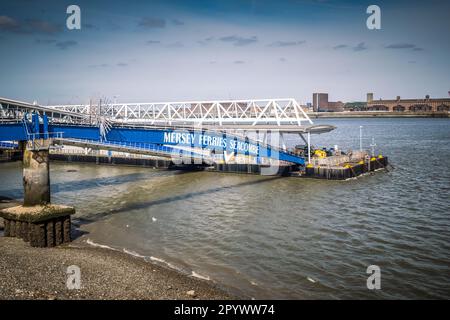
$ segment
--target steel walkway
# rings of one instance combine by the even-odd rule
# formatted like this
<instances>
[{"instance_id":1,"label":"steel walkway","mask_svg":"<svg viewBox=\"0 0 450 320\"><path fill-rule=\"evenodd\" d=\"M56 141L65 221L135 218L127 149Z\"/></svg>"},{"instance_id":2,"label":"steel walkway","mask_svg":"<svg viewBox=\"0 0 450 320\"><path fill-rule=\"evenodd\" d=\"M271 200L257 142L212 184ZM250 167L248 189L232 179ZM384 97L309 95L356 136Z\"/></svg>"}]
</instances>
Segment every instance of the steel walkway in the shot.
<instances>
[{"instance_id":1,"label":"steel walkway","mask_svg":"<svg viewBox=\"0 0 450 320\"><path fill-rule=\"evenodd\" d=\"M211 162L211 159L202 154L167 146L147 143L143 143L114 141L100 141L83 139L57 138L52 139L56 145L65 145L76 146L86 148L106 150L128 153L148 155L171 159L179 159L188 158L202 162Z\"/></svg>"},{"instance_id":2,"label":"steel walkway","mask_svg":"<svg viewBox=\"0 0 450 320\"><path fill-rule=\"evenodd\" d=\"M148 152L173 154L174 150L169 151L161 148L190 149L192 155L199 149L212 149L221 153L228 153L256 157L258 162L262 158L274 159L304 165L305 159L286 150L282 133L296 133L309 145L310 134L327 132L333 130L334 126L322 125L315 125L295 99L263 99L216 101L196 101L124 104L43 106L0 97L0 141L19 141L46 138L64 138L65 143L92 143L97 147L130 149L135 144L133 152ZM281 135L282 149L269 144L265 136L274 132ZM259 134L260 130L264 133L264 138L256 141L249 139L249 132L255 132ZM308 139L303 138L303 134L308 135ZM183 140L176 139L179 135ZM197 154L204 156L203 152Z\"/></svg>"}]
</instances>

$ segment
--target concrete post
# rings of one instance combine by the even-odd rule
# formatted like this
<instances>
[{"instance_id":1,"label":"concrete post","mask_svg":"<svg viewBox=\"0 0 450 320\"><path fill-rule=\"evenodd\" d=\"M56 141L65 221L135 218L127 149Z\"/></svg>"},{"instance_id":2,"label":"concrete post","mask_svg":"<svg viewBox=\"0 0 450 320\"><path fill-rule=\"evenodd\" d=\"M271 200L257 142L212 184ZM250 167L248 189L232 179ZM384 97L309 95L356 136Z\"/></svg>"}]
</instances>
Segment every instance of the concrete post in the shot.
<instances>
[{"instance_id":1,"label":"concrete post","mask_svg":"<svg viewBox=\"0 0 450 320\"><path fill-rule=\"evenodd\" d=\"M307 136L307 140L308 156L308 164L312 163L311 162L311 151L310 136L310 131L308 131Z\"/></svg>"},{"instance_id":2,"label":"concrete post","mask_svg":"<svg viewBox=\"0 0 450 320\"><path fill-rule=\"evenodd\" d=\"M49 149L39 150L31 150L25 147L23 159L23 175L24 197L24 206L44 205L50 203L50 188L49 165Z\"/></svg>"},{"instance_id":3,"label":"concrete post","mask_svg":"<svg viewBox=\"0 0 450 320\"><path fill-rule=\"evenodd\" d=\"M34 247L50 247L71 241L71 230L70 215L75 214L75 209L67 206L50 204L49 154L49 148L51 144L51 139L35 139L28 142L24 149L23 168L24 204L22 205L0 209L0 217L4 219L5 223L5 231L4 235L10 237L18 237L30 242L30 245Z\"/></svg>"}]
</instances>

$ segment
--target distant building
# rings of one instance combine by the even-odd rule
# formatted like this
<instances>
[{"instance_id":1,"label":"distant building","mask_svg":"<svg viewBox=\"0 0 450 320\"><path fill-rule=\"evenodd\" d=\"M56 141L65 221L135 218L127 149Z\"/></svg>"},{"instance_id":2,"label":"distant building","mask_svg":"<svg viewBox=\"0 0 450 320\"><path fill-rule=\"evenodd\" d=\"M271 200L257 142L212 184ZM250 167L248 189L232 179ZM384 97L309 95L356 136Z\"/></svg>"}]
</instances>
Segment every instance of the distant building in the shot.
<instances>
[{"instance_id":1,"label":"distant building","mask_svg":"<svg viewBox=\"0 0 450 320\"><path fill-rule=\"evenodd\" d=\"M336 112L343 111L344 109L344 103L340 101L336 102L332 102L328 101L328 94L326 93L313 93L313 111L316 112Z\"/></svg>"},{"instance_id":2,"label":"distant building","mask_svg":"<svg viewBox=\"0 0 450 320\"><path fill-rule=\"evenodd\" d=\"M327 111L330 112L339 112L344 111L344 103L340 101L336 101L338 102L330 102L328 103L328 107Z\"/></svg>"},{"instance_id":3,"label":"distant building","mask_svg":"<svg viewBox=\"0 0 450 320\"><path fill-rule=\"evenodd\" d=\"M313 111L316 112L322 111L323 108L327 108L328 104L328 94L326 93L313 93Z\"/></svg>"},{"instance_id":4,"label":"distant building","mask_svg":"<svg viewBox=\"0 0 450 320\"><path fill-rule=\"evenodd\" d=\"M441 98L431 99L427 94L424 99L403 99L399 96L392 100L385 100L381 99L377 100L373 100L373 93L367 93L367 104L366 111L378 111L401 112L432 112L430 111L439 112L445 112L450 110L450 98Z\"/></svg>"},{"instance_id":5,"label":"distant building","mask_svg":"<svg viewBox=\"0 0 450 320\"><path fill-rule=\"evenodd\" d=\"M364 101L354 101L352 102L348 102L344 104L344 110L347 111L365 111L367 108L367 103Z\"/></svg>"}]
</instances>

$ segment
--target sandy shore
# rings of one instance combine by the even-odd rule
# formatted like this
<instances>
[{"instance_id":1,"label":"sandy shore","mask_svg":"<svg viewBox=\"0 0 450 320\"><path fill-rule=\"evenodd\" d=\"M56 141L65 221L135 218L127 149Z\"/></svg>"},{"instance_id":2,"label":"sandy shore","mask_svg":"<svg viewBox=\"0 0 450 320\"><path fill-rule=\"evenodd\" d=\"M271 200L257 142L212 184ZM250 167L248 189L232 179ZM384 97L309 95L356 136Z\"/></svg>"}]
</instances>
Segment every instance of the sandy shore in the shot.
<instances>
[{"instance_id":1,"label":"sandy shore","mask_svg":"<svg viewBox=\"0 0 450 320\"><path fill-rule=\"evenodd\" d=\"M165 268L121 252L74 243L54 248L33 248L19 238L0 237L0 299L227 299L236 298L219 288L212 281L206 281L188 276L171 269ZM70 290L66 288L67 274L67 267L73 265L79 266L81 271L81 290Z\"/></svg>"},{"instance_id":2,"label":"sandy shore","mask_svg":"<svg viewBox=\"0 0 450 320\"><path fill-rule=\"evenodd\" d=\"M3 219L0 217L0 299L172 299L231 299L236 297L224 291L212 282L192 277L119 251L90 246L82 242L74 242L54 248L34 248L20 239L16 238L3 237ZM79 266L81 271L81 290L69 290L66 285L67 277L67 268L72 265ZM0 209L17 205L17 201L0 196Z\"/></svg>"}]
</instances>

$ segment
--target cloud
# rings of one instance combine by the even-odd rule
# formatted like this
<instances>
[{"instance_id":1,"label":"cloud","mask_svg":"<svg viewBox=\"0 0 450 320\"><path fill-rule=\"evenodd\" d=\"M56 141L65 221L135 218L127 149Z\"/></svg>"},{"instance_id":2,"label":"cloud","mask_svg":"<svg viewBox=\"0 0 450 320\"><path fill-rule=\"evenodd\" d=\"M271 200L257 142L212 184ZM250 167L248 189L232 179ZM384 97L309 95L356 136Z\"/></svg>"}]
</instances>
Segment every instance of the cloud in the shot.
<instances>
[{"instance_id":1,"label":"cloud","mask_svg":"<svg viewBox=\"0 0 450 320\"><path fill-rule=\"evenodd\" d=\"M233 44L235 46L244 46L252 44L258 42L258 38L256 36L246 37L239 36L235 35L229 35L231 36L226 36L218 38L217 40ZM212 43L217 39L212 36L200 40L196 42L202 45L208 45Z\"/></svg>"},{"instance_id":2,"label":"cloud","mask_svg":"<svg viewBox=\"0 0 450 320\"><path fill-rule=\"evenodd\" d=\"M348 45L344 44L341 44L334 46L333 49L336 50L347 48L348 48Z\"/></svg>"},{"instance_id":3,"label":"cloud","mask_svg":"<svg viewBox=\"0 0 450 320\"><path fill-rule=\"evenodd\" d=\"M197 41L198 43L202 45L206 45L210 43L214 40L214 37L210 36L212 37L208 37L202 40Z\"/></svg>"},{"instance_id":4,"label":"cloud","mask_svg":"<svg viewBox=\"0 0 450 320\"><path fill-rule=\"evenodd\" d=\"M184 44L178 41L177 42L171 43L166 46L166 47L171 48L179 48L184 47Z\"/></svg>"},{"instance_id":5,"label":"cloud","mask_svg":"<svg viewBox=\"0 0 450 320\"><path fill-rule=\"evenodd\" d=\"M365 42L360 42L357 46L353 47L353 51L363 51L368 49L366 45L365 46Z\"/></svg>"},{"instance_id":6,"label":"cloud","mask_svg":"<svg viewBox=\"0 0 450 320\"><path fill-rule=\"evenodd\" d=\"M173 19L172 22L174 25L179 26L186 24L184 22L177 19Z\"/></svg>"},{"instance_id":7,"label":"cloud","mask_svg":"<svg viewBox=\"0 0 450 320\"><path fill-rule=\"evenodd\" d=\"M10 17L6 16L0 16L0 31L19 32L21 27L18 21Z\"/></svg>"},{"instance_id":8,"label":"cloud","mask_svg":"<svg viewBox=\"0 0 450 320\"><path fill-rule=\"evenodd\" d=\"M84 28L92 30L99 30L100 28L93 24L89 23L83 23L82 26L82 28Z\"/></svg>"},{"instance_id":9,"label":"cloud","mask_svg":"<svg viewBox=\"0 0 450 320\"><path fill-rule=\"evenodd\" d=\"M105 63L101 64L99 64L89 65L90 68L96 68L100 67L102 68L109 67L109 64Z\"/></svg>"},{"instance_id":10,"label":"cloud","mask_svg":"<svg viewBox=\"0 0 450 320\"><path fill-rule=\"evenodd\" d=\"M128 63L120 62L116 64L116 65L120 67L124 67L128 66Z\"/></svg>"},{"instance_id":11,"label":"cloud","mask_svg":"<svg viewBox=\"0 0 450 320\"><path fill-rule=\"evenodd\" d=\"M368 50L368 48L365 43L366 42L361 42L356 45L357 46L350 47L349 45L345 44L339 44L333 47L333 50L350 49L356 52L367 50Z\"/></svg>"},{"instance_id":12,"label":"cloud","mask_svg":"<svg viewBox=\"0 0 450 320\"><path fill-rule=\"evenodd\" d=\"M236 60L232 63L237 64L245 64L245 61L240 60Z\"/></svg>"},{"instance_id":13,"label":"cloud","mask_svg":"<svg viewBox=\"0 0 450 320\"><path fill-rule=\"evenodd\" d=\"M37 39L34 41L38 44L51 44L56 43L56 39Z\"/></svg>"},{"instance_id":14,"label":"cloud","mask_svg":"<svg viewBox=\"0 0 450 320\"><path fill-rule=\"evenodd\" d=\"M233 35L231 36L227 36L219 38L220 41L232 43L235 46L244 46L252 44L257 42L258 40L256 36L249 37L247 38L239 36Z\"/></svg>"},{"instance_id":15,"label":"cloud","mask_svg":"<svg viewBox=\"0 0 450 320\"><path fill-rule=\"evenodd\" d=\"M106 23L103 29L105 30L112 31L116 31L121 30L121 26L118 24L117 24L115 20L109 19Z\"/></svg>"},{"instance_id":16,"label":"cloud","mask_svg":"<svg viewBox=\"0 0 450 320\"><path fill-rule=\"evenodd\" d=\"M78 42L70 40L66 41L58 41L55 39L36 39L35 42L36 44L45 45L53 45L53 44L58 48L62 50L68 49L68 48L76 46L78 43Z\"/></svg>"},{"instance_id":17,"label":"cloud","mask_svg":"<svg viewBox=\"0 0 450 320\"><path fill-rule=\"evenodd\" d=\"M415 47L415 45L414 44L404 43L395 43L397 44L392 44L385 46L385 48L390 49L411 49Z\"/></svg>"},{"instance_id":18,"label":"cloud","mask_svg":"<svg viewBox=\"0 0 450 320\"><path fill-rule=\"evenodd\" d=\"M387 45L383 48L390 49L398 49L402 50L403 49L417 51L423 51L424 49L420 47L418 47L414 44L410 43L396 43L388 45Z\"/></svg>"},{"instance_id":19,"label":"cloud","mask_svg":"<svg viewBox=\"0 0 450 320\"><path fill-rule=\"evenodd\" d=\"M164 19L151 17L144 17L139 21L138 26L141 27L149 29L156 28L165 28L166 24L166 22Z\"/></svg>"},{"instance_id":20,"label":"cloud","mask_svg":"<svg viewBox=\"0 0 450 320\"><path fill-rule=\"evenodd\" d=\"M62 50L65 50L69 48L77 45L78 43L76 41L70 40L68 41L64 41L58 42L54 45L57 47Z\"/></svg>"},{"instance_id":21,"label":"cloud","mask_svg":"<svg viewBox=\"0 0 450 320\"><path fill-rule=\"evenodd\" d=\"M50 22L38 19L28 19L24 21L19 21L13 18L6 16L0 16L0 31L10 32L14 33L23 34L30 34L34 33L39 34L53 34L58 33L62 31L61 25L54 24Z\"/></svg>"},{"instance_id":22,"label":"cloud","mask_svg":"<svg viewBox=\"0 0 450 320\"><path fill-rule=\"evenodd\" d=\"M145 43L149 45L155 44L159 44L162 42L158 40L149 40Z\"/></svg>"},{"instance_id":23,"label":"cloud","mask_svg":"<svg viewBox=\"0 0 450 320\"><path fill-rule=\"evenodd\" d=\"M284 57L280 57L279 60L281 62L286 62L287 61Z\"/></svg>"},{"instance_id":24,"label":"cloud","mask_svg":"<svg viewBox=\"0 0 450 320\"><path fill-rule=\"evenodd\" d=\"M270 44L269 45L269 46L274 47L281 47L296 46L301 45L307 42L303 40L301 41L277 41Z\"/></svg>"},{"instance_id":25,"label":"cloud","mask_svg":"<svg viewBox=\"0 0 450 320\"><path fill-rule=\"evenodd\" d=\"M26 21L28 27L30 28L36 33L53 34L62 31L62 29L60 25L53 24L47 21L36 19L31 19Z\"/></svg>"}]
</instances>

